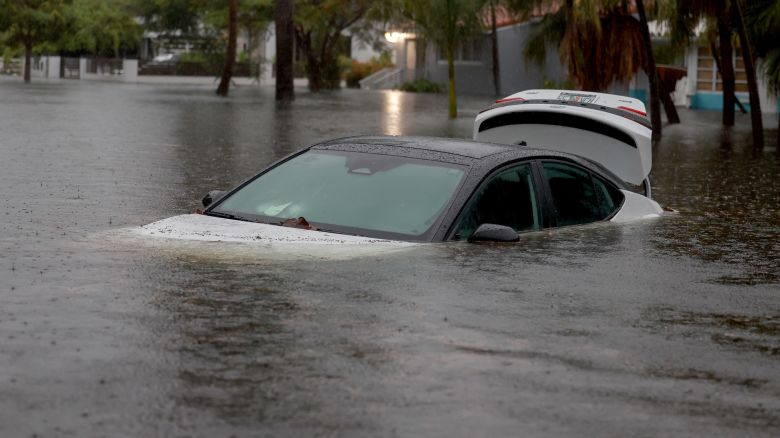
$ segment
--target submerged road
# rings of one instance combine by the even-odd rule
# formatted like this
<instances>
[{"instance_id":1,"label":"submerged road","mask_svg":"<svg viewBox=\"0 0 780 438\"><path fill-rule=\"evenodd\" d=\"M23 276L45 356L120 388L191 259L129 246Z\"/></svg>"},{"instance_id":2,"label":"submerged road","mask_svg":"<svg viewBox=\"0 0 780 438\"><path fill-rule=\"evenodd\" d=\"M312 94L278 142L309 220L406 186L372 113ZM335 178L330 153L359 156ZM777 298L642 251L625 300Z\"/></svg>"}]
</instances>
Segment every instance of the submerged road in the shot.
<instances>
[{"instance_id":1,"label":"submerged road","mask_svg":"<svg viewBox=\"0 0 780 438\"><path fill-rule=\"evenodd\" d=\"M193 211L204 193L236 184L279 157L316 141L347 135L379 133L470 137L472 118L490 99L461 99L461 119L446 119L446 96L346 90L316 95L301 92L291 107L277 108L270 89L242 87L223 100L206 87L60 82L24 84L2 78L0 88L0 437L281 436L780 436L780 161L773 148L757 155L749 152L749 117L737 114L737 128L722 133L717 113L681 111L685 125L668 127L654 154L654 197L680 213L624 226L606 224L525 235L517 245L428 244L396 252L333 258L281 257L242 244L172 244L120 237L122 229Z\"/></svg>"}]
</instances>

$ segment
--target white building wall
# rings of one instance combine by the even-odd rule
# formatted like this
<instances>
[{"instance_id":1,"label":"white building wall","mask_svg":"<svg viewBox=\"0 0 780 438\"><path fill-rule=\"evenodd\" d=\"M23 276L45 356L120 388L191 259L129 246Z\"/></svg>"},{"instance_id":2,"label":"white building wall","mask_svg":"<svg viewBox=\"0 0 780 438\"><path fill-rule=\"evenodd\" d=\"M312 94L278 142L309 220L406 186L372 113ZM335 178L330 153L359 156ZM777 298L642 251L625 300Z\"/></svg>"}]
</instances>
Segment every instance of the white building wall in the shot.
<instances>
[{"instance_id":1,"label":"white building wall","mask_svg":"<svg viewBox=\"0 0 780 438\"><path fill-rule=\"evenodd\" d=\"M276 47L275 24L271 23L269 26L268 32L265 34L263 46L264 46L264 58L265 60L260 78L260 85L275 84Z\"/></svg>"}]
</instances>

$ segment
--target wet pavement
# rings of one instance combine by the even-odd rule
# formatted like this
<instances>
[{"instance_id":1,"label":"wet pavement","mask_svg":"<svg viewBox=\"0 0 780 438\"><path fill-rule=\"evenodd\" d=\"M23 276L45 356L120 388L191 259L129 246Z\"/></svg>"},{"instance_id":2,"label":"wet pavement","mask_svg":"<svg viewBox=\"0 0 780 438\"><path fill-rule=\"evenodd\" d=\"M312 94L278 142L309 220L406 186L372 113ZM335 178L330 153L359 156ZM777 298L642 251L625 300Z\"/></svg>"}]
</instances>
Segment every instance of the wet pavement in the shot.
<instances>
[{"instance_id":1,"label":"wet pavement","mask_svg":"<svg viewBox=\"0 0 780 438\"><path fill-rule=\"evenodd\" d=\"M483 98L461 99L462 117L446 119L446 96L347 90L313 96L302 91L292 106L277 109L271 89L243 87L224 100L202 87L64 82L23 84L0 79L0 372L0 436L534 436L780 436L780 160L773 147L755 155L749 148L749 117L738 114L738 126L726 134L718 127L719 113L681 111L686 125L669 127L655 153L653 180L656 199L680 212L657 220L626 225L605 224L525 235L517 245L429 244L393 253L340 260L310 258L278 260L240 244L169 245L117 238L114 231L193 211L207 190L231 187L275 159L315 141L348 135L380 133L470 137L473 115L490 101ZM767 143L774 144L776 132L770 129Z\"/></svg>"}]
</instances>

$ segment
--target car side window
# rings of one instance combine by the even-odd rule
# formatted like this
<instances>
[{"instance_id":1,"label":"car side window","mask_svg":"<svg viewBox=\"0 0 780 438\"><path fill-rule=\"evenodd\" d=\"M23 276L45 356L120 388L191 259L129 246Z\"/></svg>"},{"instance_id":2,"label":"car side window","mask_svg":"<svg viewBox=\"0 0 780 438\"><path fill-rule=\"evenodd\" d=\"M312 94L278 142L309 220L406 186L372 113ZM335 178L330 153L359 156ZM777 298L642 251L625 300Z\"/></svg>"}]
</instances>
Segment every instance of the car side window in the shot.
<instances>
[{"instance_id":1,"label":"car side window","mask_svg":"<svg viewBox=\"0 0 780 438\"><path fill-rule=\"evenodd\" d=\"M593 180L600 204L602 208L602 213L605 218L612 216L615 212L622 204L625 196L620 191L620 190L609 184L594 176Z\"/></svg>"},{"instance_id":2,"label":"car side window","mask_svg":"<svg viewBox=\"0 0 780 438\"><path fill-rule=\"evenodd\" d=\"M603 220L609 215L606 206L601 205L594 183L589 172L574 166L558 162L543 162L542 166L551 192L552 202L557 218L557 226L564 226L588 223Z\"/></svg>"},{"instance_id":3,"label":"car side window","mask_svg":"<svg viewBox=\"0 0 780 438\"><path fill-rule=\"evenodd\" d=\"M532 171L530 164L524 164L501 171L492 176L479 187L465 208L457 227L456 238L462 240L467 240L479 226L487 223L508 226L517 231L535 230L541 228L538 204L534 187Z\"/></svg>"}]
</instances>

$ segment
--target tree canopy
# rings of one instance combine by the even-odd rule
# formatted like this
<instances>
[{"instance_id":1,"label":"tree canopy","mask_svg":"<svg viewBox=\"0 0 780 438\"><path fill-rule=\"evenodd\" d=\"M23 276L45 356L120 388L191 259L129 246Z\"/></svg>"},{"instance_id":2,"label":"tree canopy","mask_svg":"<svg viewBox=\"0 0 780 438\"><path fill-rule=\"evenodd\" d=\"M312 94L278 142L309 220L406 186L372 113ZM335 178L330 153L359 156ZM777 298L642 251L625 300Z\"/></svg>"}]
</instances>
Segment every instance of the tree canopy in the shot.
<instances>
[{"instance_id":1,"label":"tree canopy","mask_svg":"<svg viewBox=\"0 0 780 438\"><path fill-rule=\"evenodd\" d=\"M73 0L72 5L64 10L65 26L61 35L55 42L59 49L71 52L84 52L110 56L118 56L124 53L135 51L136 47L142 36L142 27L134 18L132 14L132 5L130 0Z\"/></svg>"},{"instance_id":2,"label":"tree canopy","mask_svg":"<svg viewBox=\"0 0 780 438\"><path fill-rule=\"evenodd\" d=\"M1 39L8 46L19 46L24 49L25 59L24 81L30 82L30 61L34 47L53 43L59 36L64 25L64 9L70 0L0 0L0 9L2 13L0 20L0 28L3 32Z\"/></svg>"}]
</instances>

